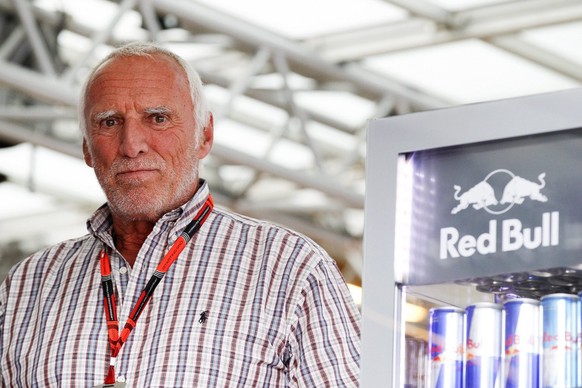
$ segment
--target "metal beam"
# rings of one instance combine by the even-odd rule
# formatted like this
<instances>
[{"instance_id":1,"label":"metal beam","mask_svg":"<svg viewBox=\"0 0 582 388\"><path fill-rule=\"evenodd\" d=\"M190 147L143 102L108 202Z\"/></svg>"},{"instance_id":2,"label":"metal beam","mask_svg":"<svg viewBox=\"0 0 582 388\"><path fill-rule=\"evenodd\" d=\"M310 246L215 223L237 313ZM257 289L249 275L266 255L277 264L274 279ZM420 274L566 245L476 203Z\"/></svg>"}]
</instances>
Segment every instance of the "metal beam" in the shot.
<instances>
[{"instance_id":1,"label":"metal beam","mask_svg":"<svg viewBox=\"0 0 582 388\"><path fill-rule=\"evenodd\" d=\"M0 119L9 120L13 120L31 122L44 122L62 119L76 120L77 116L76 109L56 106L45 106L37 105L35 106L0 106Z\"/></svg>"},{"instance_id":2,"label":"metal beam","mask_svg":"<svg viewBox=\"0 0 582 388\"><path fill-rule=\"evenodd\" d=\"M48 148L62 153L71 156L79 158L83 157L80 144L76 144L57 139L55 137L39 131L33 131L26 127L20 126L16 124L2 120L0 120L0 137L15 143L19 143L26 142Z\"/></svg>"},{"instance_id":3,"label":"metal beam","mask_svg":"<svg viewBox=\"0 0 582 388\"><path fill-rule=\"evenodd\" d=\"M492 38L490 42L496 46L524 58L536 63L546 68L578 81L582 83L582 66L578 63L573 62L553 52L550 52L539 47L531 45L518 37L514 35Z\"/></svg>"},{"instance_id":4,"label":"metal beam","mask_svg":"<svg viewBox=\"0 0 582 388\"><path fill-rule=\"evenodd\" d=\"M76 106L78 101L78 88L68 85L52 76L43 75L5 61L0 60L0 85L4 85L23 92L33 97L45 102L65 105L70 106Z\"/></svg>"},{"instance_id":5,"label":"metal beam","mask_svg":"<svg viewBox=\"0 0 582 388\"><path fill-rule=\"evenodd\" d=\"M36 20L32 12L28 1L20 0L11 0L14 6L31 44L34 53L40 68L45 74L56 76L55 68L36 22Z\"/></svg>"},{"instance_id":6,"label":"metal beam","mask_svg":"<svg viewBox=\"0 0 582 388\"><path fill-rule=\"evenodd\" d=\"M389 92L401 97L408 99L422 109L429 109L447 105L447 102L433 98L401 84L385 78L370 77L370 73L357 67L347 69L321 59L318 54L288 40L245 22L195 2L186 2L178 0L153 0L155 8L160 12L173 14L182 19L208 30L222 33L232 37L236 40L252 47L267 47L274 51L283 53L293 69L308 76L323 80L340 80L352 83L356 89L372 94L379 98Z\"/></svg>"},{"instance_id":7,"label":"metal beam","mask_svg":"<svg viewBox=\"0 0 582 388\"><path fill-rule=\"evenodd\" d=\"M525 30L578 21L582 19L582 3L577 0L529 0L516 2L502 3L455 13L443 24L440 16L431 19L427 13L423 18L415 17L385 26L376 26L368 29L331 36L318 37L307 41L307 45L318 50L320 56L334 62L359 60L374 55L384 54L433 46L466 39L490 39L518 33ZM405 3L409 0L398 0L397 3Z\"/></svg>"}]
</instances>

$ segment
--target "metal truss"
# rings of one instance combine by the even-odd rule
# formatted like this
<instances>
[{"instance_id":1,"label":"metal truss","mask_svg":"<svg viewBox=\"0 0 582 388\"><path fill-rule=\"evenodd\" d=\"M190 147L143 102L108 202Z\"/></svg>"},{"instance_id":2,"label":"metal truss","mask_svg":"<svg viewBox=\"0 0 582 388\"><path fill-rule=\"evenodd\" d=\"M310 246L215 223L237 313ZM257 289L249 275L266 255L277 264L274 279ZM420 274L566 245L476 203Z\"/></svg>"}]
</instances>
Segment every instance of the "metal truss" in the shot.
<instances>
[{"instance_id":1,"label":"metal truss","mask_svg":"<svg viewBox=\"0 0 582 388\"><path fill-rule=\"evenodd\" d=\"M75 114L79 84L87 70L102 54L104 47L118 45L129 39L114 32L126 15L139 15L142 22L130 39L154 40L180 46L193 52L191 61L207 85L220 92L210 100L219 126L222 119L243 125L262 135L268 143L262 156L244 149L217 143L203 171L220 203L248 215L269 219L305 233L324 246L337 261L348 281L359 283L361 279L364 192L365 180L365 118L356 124L344 122L314 106L301 103L300 95L306 93L342 92L372 104L375 108L368 119L441 107L454 103L425 93L366 69L360 61L371 55L412 49L466 39L481 39L571 78L582 81L582 69L576 64L525 43L518 34L523 30L582 19L582 3L578 0L535 0L507 2L462 12L448 12L424 0L392 0L393 4L406 9L411 16L406 20L389 25L319 37L303 41L292 41L193 1L183 0L125 0L107 3L115 8L114 16L99 28L77 23L65 10L47 11L26 0L0 0L0 141L6 145L28 142L80 158L81 154ZM295 168L276 160L277 147L284 142L296 144L309 153L310 164ZM239 104L242 100L264 105L284 114L284 121L255 115ZM73 53L64 51L58 42L63 33L72 33L87 40L86 47ZM349 146L339 147L335 139L348 139Z\"/></svg>"}]
</instances>

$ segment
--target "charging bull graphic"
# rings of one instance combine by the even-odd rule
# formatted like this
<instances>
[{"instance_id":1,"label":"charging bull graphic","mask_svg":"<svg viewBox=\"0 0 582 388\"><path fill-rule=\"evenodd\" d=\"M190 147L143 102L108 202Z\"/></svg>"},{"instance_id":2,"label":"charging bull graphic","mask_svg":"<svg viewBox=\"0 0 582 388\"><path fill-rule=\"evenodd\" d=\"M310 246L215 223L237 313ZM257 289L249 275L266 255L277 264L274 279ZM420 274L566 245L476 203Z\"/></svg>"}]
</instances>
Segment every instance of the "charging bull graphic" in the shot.
<instances>
[{"instance_id":1,"label":"charging bull graphic","mask_svg":"<svg viewBox=\"0 0 582 388\"><path fill-rule=\"evenodd\" d=\"M510 170L501 169L488 173L487 177L461 194L461 186L454 185L454 198L459 203L450 211L453 215L471 206L476 210L483 209L492 214L500 214L505 212L511 208L514 204L522 204L526 198L542 202L546 202L549 199L540 191L546 186L545 177L546 173L541 173L538 177L538 182L531 181L515 175ZM498 200L493 186L489 182L493 176L499 174L507 174L509 178L505 177L505 181L509 180L505 185L502 192L501 200ZM497 205L506 205L502 210L494 210L489 208Z\"/></svg>"},{"instance_id":2,"label":"charging bull graphic","mask_svg":"<svg viewBox=\"0 0 582 388\"><path fill-rule=\"evenodd\" d=\"M505 186L500 204L515 203L522 204L525 198L528 197L533 200L536 200L541 202L545 202L549 199L539 191L545 187L545 173L541 173L538 177L539 183L535 183L518 176L514 176L509 183Z\"/></svg>"},{"instance_id":3,"label":"charging bull graphic","mask_svg":"<svg viewBox=\"0 0 582 388\"><path fill-rule=\"evenodd\" d=\"M451 213L455 214L471 205L472 205L474 209L480 209L489 206L497 205L498 201L495 197L494 189L490 184L485 181L482 181L477 184L462 194L460 196L461 187L457 185L454 186L455 191L454 196L455 200L459 201L459 203L456 207L452 209Z\"/></svg>"}]
</instances>

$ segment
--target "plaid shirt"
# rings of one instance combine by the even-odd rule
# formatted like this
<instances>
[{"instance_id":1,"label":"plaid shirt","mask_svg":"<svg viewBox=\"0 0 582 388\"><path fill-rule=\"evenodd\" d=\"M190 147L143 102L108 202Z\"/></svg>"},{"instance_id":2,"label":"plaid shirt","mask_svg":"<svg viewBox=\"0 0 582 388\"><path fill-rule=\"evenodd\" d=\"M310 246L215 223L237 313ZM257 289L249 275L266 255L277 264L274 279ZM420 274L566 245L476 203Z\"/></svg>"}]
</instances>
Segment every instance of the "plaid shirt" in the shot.
<instances>
[{"instance_id":1,"label":"plaid shirt","mask_svg":"<svg viewBox=\"0 0 582 388\"><path fill-rule=\"evenodd\" d=\"M360 344L359 313L334 262L321 248L305 237L283 228L215 208L200 230L189 243L161 282L117 358L117 380L125 380L128 387L352 387L358 385ZM124 324L139 295L163 256L203 204L210 191L204 182L191 202L161 217L143 245L132 269L113 246L111 214L106 205L97 210L88 222L89 235L58 244L34 255L15 266L0 288L0 387L53 387L60 386L89 387L103 383L110 359L98 254L104 246L109 247L120 325Z\"/></svg>"}]
</instances>

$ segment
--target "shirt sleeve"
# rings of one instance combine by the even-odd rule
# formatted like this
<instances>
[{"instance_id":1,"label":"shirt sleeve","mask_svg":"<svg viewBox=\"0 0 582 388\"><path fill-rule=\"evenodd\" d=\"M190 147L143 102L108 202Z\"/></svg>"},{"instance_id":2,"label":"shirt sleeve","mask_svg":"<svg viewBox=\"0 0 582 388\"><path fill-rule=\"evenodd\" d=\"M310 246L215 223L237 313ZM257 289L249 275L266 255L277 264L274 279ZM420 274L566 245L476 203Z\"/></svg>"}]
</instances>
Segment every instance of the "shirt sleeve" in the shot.
<instances>
[{"instance_id":1,"label":"shirt sleeve","mask_svg":"<svg viewBox=\"0 0 582 388\"><path fill-rule=\"evenodd\" d=\"M293 316L294 322L291 326L285 357L288 366L290 387L357 387L359 383L360 341L360 314L340 272L332 258L326 257L319 264L307 277Z\"/></svg>"},{"instance_id":2,"label":"shirt sleeve","mask_svg":"<svg viewBox=\"0 0 582 388\"><path fill-rule=\"evenodd\" d=\"M1 284L0 282L0 387L5 387L7 386L4 379L4 368L1 366L4 365L4 329L5 314L6 306L7 282L5 279Z\"/></svg>"}]
</instances>

